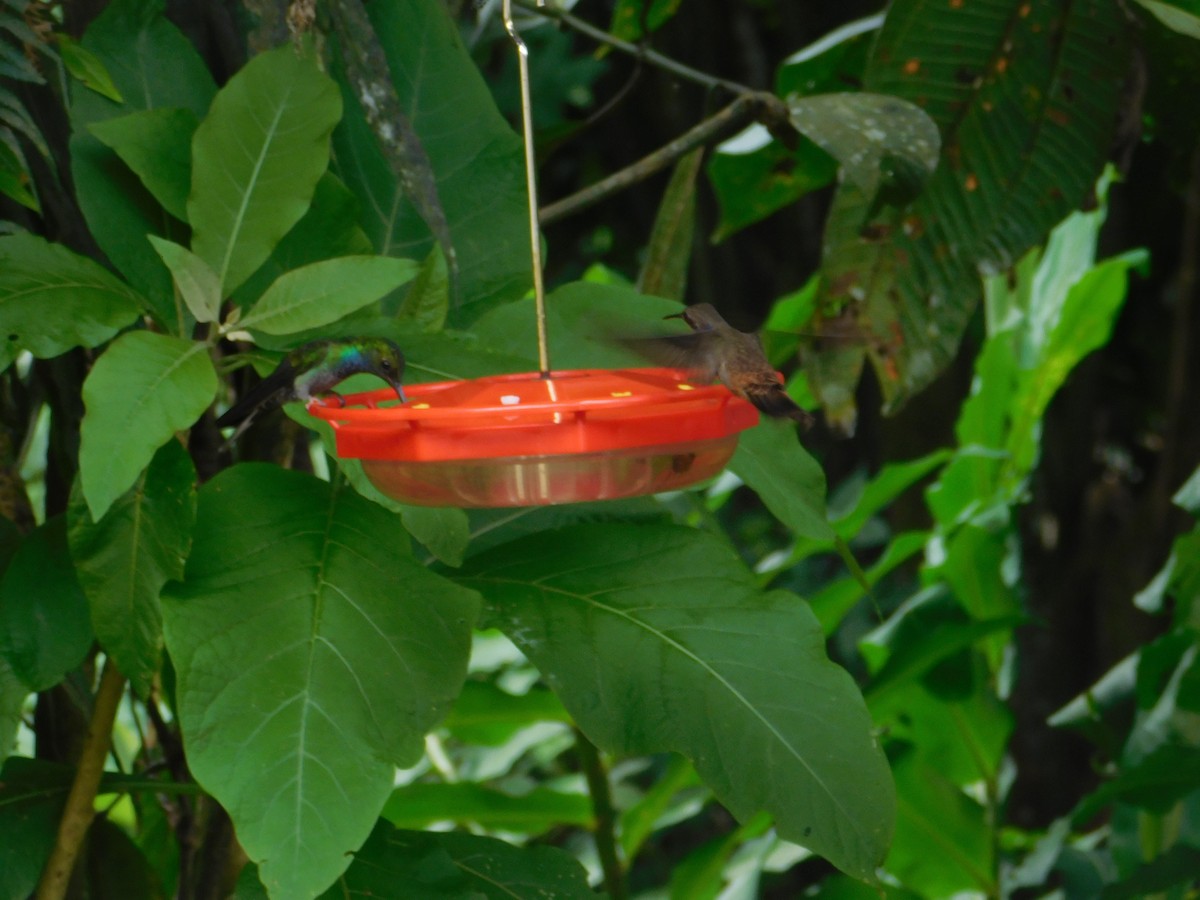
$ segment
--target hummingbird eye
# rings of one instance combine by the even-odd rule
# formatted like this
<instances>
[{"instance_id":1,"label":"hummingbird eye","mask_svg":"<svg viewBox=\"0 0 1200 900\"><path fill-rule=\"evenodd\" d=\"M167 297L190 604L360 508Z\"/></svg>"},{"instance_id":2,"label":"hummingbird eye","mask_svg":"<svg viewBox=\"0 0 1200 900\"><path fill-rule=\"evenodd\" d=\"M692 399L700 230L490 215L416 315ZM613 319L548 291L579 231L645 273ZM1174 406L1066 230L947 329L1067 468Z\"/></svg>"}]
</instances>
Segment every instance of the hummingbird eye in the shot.
<instances>
[{"instance_id":1,"label":"hummingbird eye","mask_svg":"<svg viewBox=\"0 0 1200 900\"><path fill-rule=\"evenodd\" d=\"M392 364L390 360L385 359L381 361L381 367L386 370L392 370Z\"/></svg>"}]
</instances>

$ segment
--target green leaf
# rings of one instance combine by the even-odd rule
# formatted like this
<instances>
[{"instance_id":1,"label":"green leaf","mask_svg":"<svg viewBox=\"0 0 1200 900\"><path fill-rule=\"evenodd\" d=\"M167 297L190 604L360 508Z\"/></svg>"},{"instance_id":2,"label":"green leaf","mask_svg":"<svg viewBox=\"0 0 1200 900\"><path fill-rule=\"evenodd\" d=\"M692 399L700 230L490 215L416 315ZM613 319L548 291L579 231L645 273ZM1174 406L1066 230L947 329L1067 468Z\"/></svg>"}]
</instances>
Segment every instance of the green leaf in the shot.
<instances>
[{"instance_id":1,"label":"green leaf","mask_svg":"<svg viewBox=\"0 0 1200 900\"><path fill-rule=\"evenodd\" d=\"M586 872L571 855L557 848L545 846L519 848L494 838L467 834L402 831L380 821L339 884L322 897L331 900L352 896L395 897L400 886L405 900L595 900L596 895L588 885Z\"/></svg>"},{"instance_id":2,"label":"green leaf","mask_svg":"<svg viewBox=\"0 0 1200 900\"><path fill-rule=\"evenodd\" d=\"M516 730L540 722L570 722L569 717L556 696L548 690L535 688L522 695L514 695L489 682L468 681L443 725L458 739L468 743L496 746L509 739Z\"/></svg>"},{"instance_id":3,"label":"green leaf","mask_svg":"<svg viewBox=\"0 0 1200 900\"><path fill-rule=\"evenodd\" d=\"M177 290L197 322L205 323L216 321L219 317L222 298L220 283L216 273L198 256L179 244L148 234L150 241L171 272Z\"/></svg>"},{"instance_id":4,"label":"green leaf","mask_svg":"<svg viewBox=\"0 0 1200 900\"><path fill-rule=\"evenodd\" d=\"M179 431L189 428L214 400L218 382L206 344L144 331L132 331L115 340L93 366L83 384L84 417L81 425L80 474L82 489L94 521L99 522L116 499L132 486L158 449Z\"/></svg>"},{"instance_id":5,"label":"green leaf","mask_svg":"<svg viewBox=\"0 0 1200 900\"><path fill-rule=\"evenodd\" d=\"M709 159L706 171L719 205L720 220L712 240L719 241L793 203L805 195L831 183L837 175L837 162L807 138L800 138L796 150L790 150L771 138L765 129L754 129L719 146Z\"/></svg>"},{"instance_id":6,"label":"green leaf","mask_svg":"<svg viewBox=\"0 0 1200 900\"><path fill-rule=\"evenodd\" d=\"M900 799L895 843L887 861L887 870L921 897L947 897L969 892L995 896L999 893L993 874L996 870L993 846L993 832L986 810L942 775L935 766L921 759L914 753L906 753L893 762Z\"/></svg>"},{"instance_id":7,"label":"green leaf","mask_svg":"<svg viewBox=\"0 0 1200 900\"><path fill-rule=\"evenodd\" d=\"M773 815L780 836L808 847L856 877L871 879L889 844L894 799L888 768L873 738L865 709L851 677L826 658L820 628L805 604L789 593L756 591L751 576L723 541L682 526L588 525L570 527L510 543L470 560L461 580L483 592L492 618L540 669L580 727L599 747L623 755L673 750L687 756L715 795L743 822L763 809Z\"/></svg>"},{"instance_id":8,"label":"green leaf","mask_svg":"<svg viewBox=\"0 0 1200 900\"><path fill-rule=\"evenodd\" d=\"M93 523L77 481L69 511L69 543L79 582L89 602L93 627L103 649L141 696L145 696L161 663L162 621L159 593L168 580L182 578L195 514L195 469L184 447L172 439L159 449L150 464L127 493L117 500L99 523Z\"/></svg>"},{"instance_id":9,"label":"green leaf","mask_svg":"<svg viewBox=\"0 0 1200 900\"><path fill-rule=\"evenodd\" d=\"M1178 33L1196 39L1200 39L1200 17L1194 12L1186 10L1176 3L1161 2L1161 0L1136 0L1139 4L1153 15L1161 24Z\"/></svg>"},{"instance_id":10,"label":"green leaf","mask_svg":"<svg viewBox=\"0 0 1200 900\"><path fill-rule=\"evenodd\" d=\"M410 286L397 313L398 318L410 320L424 332L437 333L444 328L449 310L449 281L444 255L439 246L434 246L425 258L416 277Z\"/></svg>"},{"instance_id":11,"label":"green leaf","mask_svg":"<svg viewBox=\"0 0 1200 900\"><path fill-rule=\"evenodd\" d=\"M527 197L524 181L524 158L520 139L498 112L486 83L462 42L457 25L440 3L384 1L367 4L368 14L381 41L400 102L433 165L438 195L450 230L459 265L460 306L451 310L451 320L457 324L476 319L482 312L523 295L531 286ZM358 101L343 84L348 113L334 135L337 171L363 203L363 225L380 254L423 259L433 245L429 230L406 196L357 106Z\"/></svg>"},{"instance_id":12,"label":"green leaf","mask_svg":"<svg viewBox=\"0 0 1200 900\"><path fill-rule=\"evenodd\" d=\"M70 149L71 172L80 206L90 230L106 256L147 299L160 322L178 335L191 334L184 308L175 305L169 273L144 236L151 233L182 242L187 241L187 229L165 212L135 173L88 129L92 124L146 109L185 108L198 118L204 115L216 90L211 74L191 43L163 14L165 0L112 0L89 27L80 43L104 64L126 103L115 104L92 91L74 91L70 109L71 134Z\"/></svg>"},{"instance_id":13,"label":"green leaf","mask_svg":"<svg viewBox=\"0 0 1200 900\"><path fill-rule=\"evenodd\" d=\"M88 130L113 151L138 177L146 188L168 213L183 222L187 222L187 199L191 181L191 141L198 125L197 116L188 108L151 108L96 122L88 126Z\"/></svg>"},{"instance_id":14,"label":"green leaf","mask_svg":"<svg viewBox=\"0 0 1200 900\"><path fill-rule=\"evenodd\" d=\"M0 237L0 336L10 348L26 349L39 358L58 356L75 346L94 347L110 339L120 329L132 323L144 302L139 295L95 262L31 234L18 233Z\"/></svg>"},{"instance_id":15,"label":"green leaf","mask_svg":"<svg viewBox=\"0 0 1200 900\"><path fill-rule=\"evenodd\" d=\"M1181 487L1177 490L1172 499L1175 504L1200 518L1200 467L1198 467Z\"/></svg>"},{"instance_id":16,"label":"green leaf","mask_svg":"<svg viewBox=\"0 0 1200 900\"><path fill-rule=\"evenodd\" d=\"M192 247L217 273L225 295L232 292L265 262L282 237L302 218L329 160L329 137L341 114L341 99L333 82L291 45L255 56L220 90L193 140L192 190L188 200L188 216L193 228Z\"/></svg>"},{"instance_id":17,"label":"green leaf","mask_svg":"<svg viewBox=\"0 0 1200 900\"><path fill-rule=\"evenodd\" d=\"M394 790L381 815L397 827L422 829L441 821L475 824L491 830L537 835L563 825L590 827L594 824L590 797L581 793L565 793L547 788L536 788L520 795L513 795L476 783L414 783Z\"/></svg>"},{"instance_id":18,"label":"green leaf","mask_svg":"<svg viewBox=\"0 0 1200 900\"><path fill-rule=\"evenodd\" d=\"M741 433L737 449L729 466L760 498L771 512L798 535L820 540L831 540L835 533L827 520L825 506L825 475L819 464L801 445L793 425L764 418L757 426Z\"/></svg>"},{"instance_id":19,"label":"green leaf","mask_svg":"<svg viewBox=\"0 0 1200 900\"><path fill-rule=\"evenodd\" d=\"M95 55L65 34L59 33L55 35L58 50L64 65L71 75L91 90L116 103L123 103L124 99L109 74L103 62Z\"/></svg>"},{"instance_id":20,"label":"green leaf","mask_svg":"<svg viewBox=\"0 0 1200 900\"><path fill-rule=\"evenodd\" d=\"M347 853L362 845L392 788L394 766L412 764L422 751L424 733L443 714L462 685L478 602L474 594L426 570L408 555L408 536L394 515L349 490L273 466L254 464L229 468L201 487L194 541L183 583L170 583L162 596L166 643L177 672L178 711L194 776L228 809L240 839L273 897L311 896L328 886L351 862Z\"/></svg>"},{"instance_id":21,"label":"green leaf","mask_svg":"<svg viewBox=\"0 0 1200 900\"><path fill-rule=\"evenodd\" d=\"M77 580L68 549L65 518L57 515L29 534L20 545L0 580L0 654L23 684L33 691L44 690L58 683L66 673L81 663L93 640L86 599Z\"/></svg>"},{"instance_id":22,"label":"green leaf","mask_svg":"<svg viewBox=\"0 0 1200 900\"><path fill-rule=\"evenodd\" d=\"M632 43L639 41L649 33L655 32L672 18L682 4L682 0L617 0L612 13L609 30L613 36Z\"/></svg>"},{"instance_id":23,"label":"green leaf","mask_svg":"<svg viewBox=\"0 0 1200 900\"><path fill-rule=\"evenodd\" d=\"M10 756L0 771L0 896L11 898L25 898L33 896L43 869L52 849L71 777L71 768L41 760Z\"/></svg>"},{"instance_id":24,"label":"green leaf","mask_svg":"<svg viewBox=\"0 0 1200 900\"><path fill-rule=\"evenodd\" d=\"M36 195L31 189L33 181L23 157L19 152L19 148L10 147L8 143L0 140L0 192L34 212L41 212L40 204Z\"/></svg>"},{"instance_id":25,"label":"green leaf","mask_svg":"<svg viewBox=\"0 0 1200 900\"><path fill-rule=\"evenodd\" d=\"M920 196L906 210L878 212L869 193L852 182L842 183L827 221L822 276L822 317L830 333L851 323L869 338L860 347L817 350L810 358L810 380L834 421L850 421L854 391L863 359L871 359L890 411L934 379L953 356L980 295L980 272L1001 272L1037 243L1069 212L1086 203L1103 168L1115 128L1129 62L1130 32L1124 11L1109 2L1088 2L1065 9L1018 0L950 7L930 0L899 0L891 5L865 74L865 89L918 102L942 130L942 160Z\"/></svg>"},{"instance_id":26,"label":"green leaf","mask_svg":"<svg viewBox=\"0 0 1200 900\"><path fill-rule=\"evenodd\" d=\"M861 82L870 45L885 20L884 14L874 14L848 23L828 33L813 43L792 54L782 62L776 74L775 93L784 97L793 94L807 95L829 93L842 89L849 84Z\"/></svg>"},{"instance_id":27,"label":"green leaf","mask_svg":"<svg viewBox=\"0 0 1200 900\"><path fill-rule=\"evenodd\" d=\"M1070 288L1059 314L1053 319L1035 365L1021 373L1010 413L1012 420L1008 444L1011 459L1009 466L1022 475L1031 470L1038 456L1039 442L1036 430L1049 403L1074 367L1090 353L1107 343L1126 296L1129 269L1145 264L1147 253L1138 249L1107 260L1092 268Z\"/></svg>"},{"instance_id":28,"label":"green leaf","mask_svg":"<svg viewBox=\"0 0 1200 900\"><path fill-rule=\"evenodd\" d=\"M359 202L336 176L327 171L317 183L311 204L299 222L284 236L265 263L232 294L235 305L246 307L252 305L281 275L315 262L339 257L369 255L374 252L370 240L358 224Z\"/></svg>"},{"instance_id":29,"label":"green leaf","mask_svg":"<svg viewBox=\"0 0 1200 900\"><path fill-rule=\"evenodd\" d=\"M376 256L338 258L316 262L280 276L254 305L235 323L238 329L256 330L272 334L288 334L328 324L378 299L413 278L419 270L418 264L410 260Z\"/></svg>"},{"instance_id":30,"label":"green leaf","mask_svg":"<svg viewBox=\"0 0 1200 900\"><path fill-rule=\"evenodd\" d=\"M31 691L20 680L6 659L0 656L0 763L4 762L13 750L18 729L21 724L25 700ZM0 896L4 896L6 892L0 891ZM0 864L0 872L4 868Z\"/></svg>"},{"instance_id":31,"label":"green leaf","mask_svg":"<svg viewBox=\"0 0 1200 900\"><path fill-rule=\"evenodd\" d=\"M682 302L685 291L694 235L696 198L695 183L703 157L703 148L697 148L681 158L675 167L660 204L652 230L645 260L638 278L638 288L641 292Z\"/></svg>"},{"instance_id":32,"label":"green leaf","mask_svg":"<svg viewBox=\"0 0 1200 900\"><path fill-rule=\"evenodd\" d=\"M868 197L873 198L886 183L890 165L903 173L911 173L916 182L907 199L916 196L927 177L937 166L940 147L940 136L935 122L915 104L892 96L867 93L839 93L790 98L788 102L791 123L839 162L844 175Z\"/></svg>"},{"instance_id":33,"label":"green leaf","mask_svg":"<svg viewBox=\"0 0 1200 900\"><path fill-rule=\"evenodd\" d=\"M938 450L914 460L886 464L865 486L852 508L841 514L831 515L834 527L840 537L852 541L871 518L881 512L901 494L950 459L952 454L949 450Z\"/></svg>"}]
</instances>

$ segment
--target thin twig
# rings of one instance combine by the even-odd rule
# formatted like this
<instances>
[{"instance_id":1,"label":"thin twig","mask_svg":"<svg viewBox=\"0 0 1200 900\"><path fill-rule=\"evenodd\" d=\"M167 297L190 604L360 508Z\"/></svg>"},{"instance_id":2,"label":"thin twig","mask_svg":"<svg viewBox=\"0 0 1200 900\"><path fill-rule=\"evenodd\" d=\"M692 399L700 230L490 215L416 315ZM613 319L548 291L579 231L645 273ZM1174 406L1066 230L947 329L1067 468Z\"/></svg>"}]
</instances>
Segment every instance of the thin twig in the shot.
<instances>
[{"instance_id":1,"label":"thin twig","mask_svg":"<svg viewBox=\"0 0 1200 900\"><path fill-rule=\"evenodd\" d=\"M722 89L738 95L756 94L752 88L739 83L715 77L689 67L653 50L618 38L559 8L550 5L538 6L535 0L513 0L513 4L526 10L560 22L594 40L619 51L635 57L684 79L711 89Z\"/></svg>"},{"instance_id":2,"label":"thin twig","mask_svg":"<svg viewBox=\"0 0 1200 900\"><path fill-rule=\"evenodd\" d=\"M36 894L37 900L61 900L66 894L77 858L95 813L94 804L111 740L111 734L117 710L126 682L125 678L108 659L104 666L96 696L92 716L84 742L78 767L60 822L55 844L42 875Z\"/></svg>"},{"instance_id":3,"label":"thin twig","mask_svg":"<svg viewBox=\"0 0 1200 900\"><path fill-rule=\"evenodd\" d=\"M599 755L599 751L581 731L575 729L576 747L591 797L595 822L594 836L607 892L612 900L626 900L628 894L625 882L624 869L618 854L616 832L616 813L613 806L608 774Z\"/></svg>"},{"instance_id":4,"label":"thin twig","mask_svg":"<svg viewBox=\"0 0 1200 900\"><path fill-rule=\"evenodd\" d=\"M732 103L677 138L633 164L578 192L541 208L539 218L543 226L583 210L613 194L629 187L672 165L692 150L735 133L756 120L767 122L769 127L786 123L787 113L783 101L774 95L764 92L750 92L739 97Z\"/></svg>"}]
</instances>

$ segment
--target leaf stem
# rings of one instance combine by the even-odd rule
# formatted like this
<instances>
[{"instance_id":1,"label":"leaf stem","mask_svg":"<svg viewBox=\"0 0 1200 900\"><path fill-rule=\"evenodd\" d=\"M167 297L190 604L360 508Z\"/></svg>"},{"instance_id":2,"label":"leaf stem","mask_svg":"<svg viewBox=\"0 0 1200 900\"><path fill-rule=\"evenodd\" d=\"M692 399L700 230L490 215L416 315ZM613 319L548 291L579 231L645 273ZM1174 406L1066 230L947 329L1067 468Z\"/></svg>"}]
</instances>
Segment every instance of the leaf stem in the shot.
<instances>
[{"instance_id":1,"label":"leaf stem","mask_svg":"<svg viewBox=\"0 0 1200 900\"><path fill-rule=\"evenodd\" d=\"M117 710L127 680L110 661L106 660L102 673L91 718L82 748L79 764L59 825L56 841L39 883L36 895L37 900L59 900L65 896L78 855L95 814L94 803L111 740L111 734Z\"/></svg>"},{"instance_id":2,"label":"leaf stem","mask_svg":"<svg viewBox=\"0 0 1200 900\"><path fill-rule=\"evenodd\" d=\"M576 747L592 801L595 822L594 836L604 878L605 886L611 900L624 900L628 897L624 871L618 852L616 834L616 812L613 806L608 774L600 757L598 749L577 727L575 731Z\"/></svg>"}]
</instances>

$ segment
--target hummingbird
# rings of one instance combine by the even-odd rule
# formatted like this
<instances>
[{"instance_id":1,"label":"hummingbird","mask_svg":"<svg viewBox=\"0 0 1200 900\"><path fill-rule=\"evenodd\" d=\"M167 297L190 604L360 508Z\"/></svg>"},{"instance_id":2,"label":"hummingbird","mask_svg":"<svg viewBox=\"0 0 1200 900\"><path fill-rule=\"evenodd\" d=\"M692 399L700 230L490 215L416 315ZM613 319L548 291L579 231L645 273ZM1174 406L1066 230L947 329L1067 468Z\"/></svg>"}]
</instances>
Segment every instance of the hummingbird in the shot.
<instances>
[{"instance_id":1,"label":"hummingbird","mask_svg":"<svg viewBox=\"0 0 1200 900\"><path fill-rule=\"evenodd\" d=\"M403 403L407 400L400 382L406 360L396 343L386 339L370 337L354 339L313 341L289 351L275 369L252 388L215 421L218 427L237 426L227 443L231 443L244 432L259 414L291 401L306 401L317 395L330 394L342 400L332 389L343 380L357 373L374 374L388 383Z\"/></svg>"},{"instance_id":2,"label":"hummingbird","mask_svg":"<svg viewBox=\"0 0 1200 900\"><path fill-rule=\"evenodd\" d=\"M710 303L701 303L663 318L681 318L691 329L693 333L657 337L625 339L623 343L663 365L691 370L698 381L719 380L735 394L748 401L768 416L791 418L808 428L814 418L791 399L768 360L758 335L740 331L729 324Z\"/></svg>"}]
</instances>

